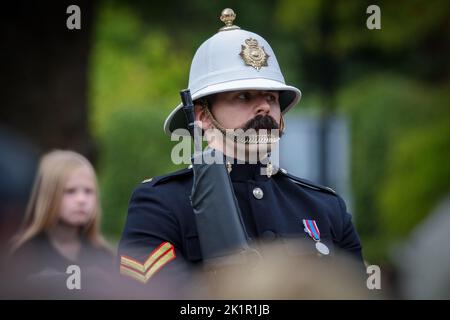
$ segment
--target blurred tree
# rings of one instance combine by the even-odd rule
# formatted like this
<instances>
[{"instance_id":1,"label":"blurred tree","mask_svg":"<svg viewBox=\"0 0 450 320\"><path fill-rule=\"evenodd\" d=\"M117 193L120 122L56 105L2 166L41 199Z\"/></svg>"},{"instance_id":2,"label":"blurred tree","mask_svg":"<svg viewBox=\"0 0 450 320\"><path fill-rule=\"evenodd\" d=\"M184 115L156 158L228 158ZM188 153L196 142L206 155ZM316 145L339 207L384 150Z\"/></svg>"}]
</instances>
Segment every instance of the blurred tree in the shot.
<instances>
[{"instance_id":1,"label":"blurred tree","mask_svg":"<svg viewBox=\"0 0 450 320\"><path fill-rule=\"evenodd\" d=\"M95 157L95 148L88 127L88 113L87 98L88 92L87 71L90 48L90 37L95 14L95 1L82 1L34 2L20 0L3 4L0 13L0 40L2 44L0 79L0 123L21 132L43 151L54 148L70 148L85 154L93 161ZM66 12L67 7L75 3L81 7L81 30L67 30L66 20L69 16Z\"/></svg>"},{"instance_id":2,"label":"blurred tree","mask_svg":"<svg viewBox=\"0 0 450 320\"><path fill-rule=\"evenodd\" d=\"M91 127L100 146L100 163L99 170L103 204L105 215L103 224L107 235L115 239L120 235L126 215L129 198L134 187L144 179L173 170L174 166L170 160L171 139L165 136L162 129L164 118L178 102L177 88L182 88L188 61L184 49L171 42L168 35L143 22L133 8L120 4L104 3L101 9L95 33L97 38L92 55L92 66L90 76L92 83L91 99L92 109L92 118Z\"/></svg>"},{"instance_id":3,"label":"blurred tree","mask_svg":"<svg viewBox=\"0 0 450 320\"><path fill-rule=\"evenodd\" d=\"M388 155L385 174L381 182L381 187L377 203L379 209L381 221L385 227L386 237L393 238L405 236L430 213L436 203L450 191L450 110L448 106L450 87L438 88L433 88L420 99L426 107L424 112L416 112L419 122L416 126L404 129L405 131L393 145L389 146L390 151Z\"/></svg>"},{"instance_id":4,"label":"blurred tree","mask_svg":"<svg viewBox=\"0 0 450 320\"><path fill-rule=\"evenodd\" d=\"M339 96L339 103L351 119L351 123L353 154L352 158L355 207L358 213L357 225L367 250L365 251L368 258L377 261L386 259L388 244L401 239L419 222L424 218L436 200L450 190L450 182L448 178L448 166L450 155L445 147L450 142L449 135L444 135L446 128L450 128L450 113L446 103L448 99L448 86L435 88L413 80L387 73L381 73L356 82L342 90Z\"/></svg>"},{"instance_id":5,"label":"blurred tree","mask_svg":"<svg viewBox=\"0 0 450 320\"><path fill-rule=\"evenodd\" d=\"M100 179L104 217L103 225L106 233L114 240L120 235L125 221L129 200L132 190L145 179L177 169L170 158L172 144L163 132L161 125L164 121L164 115L158 111L158 105L149 105L147 109L138 109L120 110L111 116L104 130L104 134L99 136L100 148Z\"/></svg>"}]
</instances>

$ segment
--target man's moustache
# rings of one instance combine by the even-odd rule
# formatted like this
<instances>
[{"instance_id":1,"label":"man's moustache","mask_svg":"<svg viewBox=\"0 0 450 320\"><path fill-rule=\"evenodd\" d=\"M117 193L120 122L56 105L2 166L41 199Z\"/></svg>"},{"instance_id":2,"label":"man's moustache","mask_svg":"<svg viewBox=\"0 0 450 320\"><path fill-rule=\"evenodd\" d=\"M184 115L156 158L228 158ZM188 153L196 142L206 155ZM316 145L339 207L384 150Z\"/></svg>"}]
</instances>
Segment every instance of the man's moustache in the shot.
<instances>
[{"instance_id":1,"label":"man's moustache","mask_svg":"<svg viewBox=\"0 0 450 320\"><path fill-rule=\"evenodd\" d=\"M274 129L279 129L279 125L278 124L272 116L268 115L258 115L248 121L243 127L242 129L245 131L249 129L259 130L261 129L265 129L269 130Z\"/></svg>"}]
</instances>

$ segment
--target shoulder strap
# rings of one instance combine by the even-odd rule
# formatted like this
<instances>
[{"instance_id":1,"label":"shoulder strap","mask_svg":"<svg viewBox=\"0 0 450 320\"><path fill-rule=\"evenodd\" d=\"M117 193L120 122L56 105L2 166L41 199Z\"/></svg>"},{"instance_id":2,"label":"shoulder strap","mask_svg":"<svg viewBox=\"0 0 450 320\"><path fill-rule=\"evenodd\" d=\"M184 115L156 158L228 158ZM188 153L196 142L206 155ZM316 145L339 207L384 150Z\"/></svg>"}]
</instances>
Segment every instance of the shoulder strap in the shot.
<instances>
[{"instance_id":1,"label":"shoulder strap","mask_svg":"<svg viewBox=\"0 0 450 320\"><path fill-rule=\"evenodd\" d=\"M148 185L149 186L153 186L165 181L167 181L173 178L185 175L190 174L194 171L192 171L192 165L188 167L165 175L155 177L148 179L143 180L142 183L144 183Z\"/></svg>"},{"instance_id":2,"label":"shoulder strap","mask_svg":"<svg viewBox=\"0 0 450 320\"><path fill-rule=\"evenodd\" d=\"M308 180L299 178L289 173L284 169L280 169L279 172L280 172L287 177L292 181L297 184L314 190L326 192L335 195L337 195L335 191L332 188L320 185L312 182Z\"/></svg>"}]
</instances>

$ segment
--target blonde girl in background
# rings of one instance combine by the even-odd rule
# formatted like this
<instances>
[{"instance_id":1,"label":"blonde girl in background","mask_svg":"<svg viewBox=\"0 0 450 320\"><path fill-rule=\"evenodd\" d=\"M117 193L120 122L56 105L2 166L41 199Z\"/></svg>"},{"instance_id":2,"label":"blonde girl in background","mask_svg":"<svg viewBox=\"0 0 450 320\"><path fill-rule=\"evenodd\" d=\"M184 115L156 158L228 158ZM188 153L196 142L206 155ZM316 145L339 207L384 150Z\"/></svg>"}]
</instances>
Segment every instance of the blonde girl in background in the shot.
<instances>
[{"instance_id":1,"label":"blonde girl in background","mask_svg":"<svg viewBox=\"0 0 450 320\"><path fill-rule=\"evenodd\" d=\"M92 165L84 156L72 151L55 150L44 155L41 159L26 213L21 230L13 240L12 245L12 264L14 271L22 280L29 278L39 279L52 278L47 275L64 275L65 280L68 266L73 265L79 265L81 272L94 269L108 271L113 269L113 255L100 231L100 224L101 212L96 174Z\"/></svg>"}]
</instances>

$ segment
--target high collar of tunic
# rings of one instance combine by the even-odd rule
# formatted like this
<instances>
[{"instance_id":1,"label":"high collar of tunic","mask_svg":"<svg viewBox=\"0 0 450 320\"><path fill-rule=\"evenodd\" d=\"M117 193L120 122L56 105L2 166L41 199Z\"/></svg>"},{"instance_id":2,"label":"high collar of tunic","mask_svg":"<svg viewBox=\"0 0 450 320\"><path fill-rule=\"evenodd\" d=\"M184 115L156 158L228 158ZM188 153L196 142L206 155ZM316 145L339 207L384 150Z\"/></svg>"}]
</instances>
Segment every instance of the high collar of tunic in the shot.
<instances>
[{"instance_id":1,"label":"high collar of tunic","mask_svg":"<svg viewBox=\"0 0 450 320\"><path fill-rule=\"evenodd\" d=\"M258 162L257 164L242 163L238 163L232 164L232 171L230 172L230 176L232 181L246 181L250 180L257 181L265 181L269 179L265 173L266 165L262 164Z\"/></svg>"}]
</instances>

